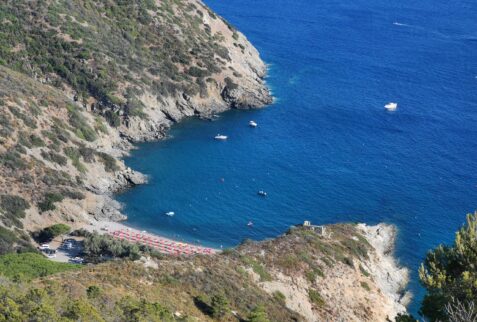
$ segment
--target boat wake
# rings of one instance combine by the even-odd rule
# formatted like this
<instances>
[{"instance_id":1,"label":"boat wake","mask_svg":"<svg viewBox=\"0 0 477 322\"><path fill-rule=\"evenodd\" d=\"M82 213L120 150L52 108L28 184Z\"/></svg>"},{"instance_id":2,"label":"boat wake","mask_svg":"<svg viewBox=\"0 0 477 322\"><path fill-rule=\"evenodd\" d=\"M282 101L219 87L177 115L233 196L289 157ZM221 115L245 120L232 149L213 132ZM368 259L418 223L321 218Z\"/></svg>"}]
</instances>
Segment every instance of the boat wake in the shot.
<instances>
[{"instance_id":1,"label":"boat wake","mask_svg":"<svg viewBox=\"0 0 477 322\"><path fill-rule=\"evenodd\" d=\"M408 24L396 22L393 22L393 25L400 26L410 26Z\"/></svg>"}]
</instances>

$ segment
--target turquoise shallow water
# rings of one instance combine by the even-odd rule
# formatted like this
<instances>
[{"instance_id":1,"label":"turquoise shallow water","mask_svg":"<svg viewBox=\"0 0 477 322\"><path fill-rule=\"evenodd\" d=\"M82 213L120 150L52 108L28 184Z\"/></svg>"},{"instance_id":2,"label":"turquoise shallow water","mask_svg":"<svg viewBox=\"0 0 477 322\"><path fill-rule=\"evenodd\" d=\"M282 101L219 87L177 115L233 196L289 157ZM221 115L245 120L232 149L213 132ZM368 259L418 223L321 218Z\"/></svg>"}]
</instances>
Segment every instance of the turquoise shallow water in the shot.
<instances>
[{"instance_id":1,"label":"turquoise shallow water","mask_svg":"<svg viewBox=\"0 0 477 322\"><path fill-rule=\"evenodd\" d=\"M131 225L177 238L217 246L233 246L245 238L264 239L284 232L289 226L307 219L317 224L353 221L370 223L387 222L399 226L396 254L401 262L413 270L410 287L417 297L409 308L416 313L422 293L416 271L427 250L441 242L451 242L466 213L477 208L477 4L472 1L352 1L209 0L208 4L244 32L259 50L270 67L268 82L278 100L271 107L257 111L233 111L223 114L217 122L189 120L174 127L169 140L139 145L127 162L132 167L151 176L150 184L135 188L117 196L123 202ZM383 106L390 101L399 102L398 110L393 113L386 112ZM212 137L218 133L228 134L228 142L215 142ZM269 192L267 199L256 196L259 189ZM253 130L246 124L252 119L260 124ZM176 216L170 218L163 215L164 211L175 211ZM249 220L254 222L253 229L246 226Z\"/></svg>"}]
</instances>

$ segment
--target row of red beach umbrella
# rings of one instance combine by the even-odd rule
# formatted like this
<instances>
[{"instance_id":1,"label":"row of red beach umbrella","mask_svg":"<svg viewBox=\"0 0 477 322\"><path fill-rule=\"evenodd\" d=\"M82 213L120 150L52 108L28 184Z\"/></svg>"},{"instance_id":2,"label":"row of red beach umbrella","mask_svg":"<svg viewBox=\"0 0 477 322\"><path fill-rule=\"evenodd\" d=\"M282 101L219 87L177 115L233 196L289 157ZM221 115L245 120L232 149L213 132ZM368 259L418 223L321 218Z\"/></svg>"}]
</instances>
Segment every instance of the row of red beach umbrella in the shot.
<instances>
[{"instance_id":1,"label":"row of red beach umbrella","mask_svg":"<svg viewBox=\"0 0 477 322\"><path fill-rule=\"evenodd\" d=\"M135 242L154 248L163 253L178 255L209 254L213 254L214 250L210 248L203 247L182 243L172 241L158 238L147 235L132 231L126 230L121 229L110 233L113 238L124 239L131 242Z\"/></svg>"}]
</instances>

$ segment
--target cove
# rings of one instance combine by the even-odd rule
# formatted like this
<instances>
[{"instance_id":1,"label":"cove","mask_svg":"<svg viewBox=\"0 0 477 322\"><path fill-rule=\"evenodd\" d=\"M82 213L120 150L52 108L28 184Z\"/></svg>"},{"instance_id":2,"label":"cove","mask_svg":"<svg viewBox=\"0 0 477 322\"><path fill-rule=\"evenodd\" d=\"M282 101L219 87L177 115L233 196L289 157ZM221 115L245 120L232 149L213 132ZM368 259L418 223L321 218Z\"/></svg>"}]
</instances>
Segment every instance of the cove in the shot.
<instances>
[{"instance_id":1,"label":"cove","mask_svg":"<svg viewBox=\"0 0 477 322\"><path fill-rule=\"evenodd\" d=\"M171 237L218 247L234 246L247 238L260 240L281 235L290 225L309 220L317 224L344 222L391 223L399 228L396 253L401 263L413 270L410 288L416 296L410 307L412 313L416 314L422 294L418 281L417 270L427 251L442 242L451 242L465 215L477 208L477 50L475 17L477 5L469 2L450 3L425 1L417 3L413 1L337 1L231 0L227 1L209 0L207 4L241 30L260 51L263 59L270 64L268 82L277 100L273 105L261 110L226 112L215 123L191 119L174 126L170 132L171 138L160 142L140 144L126 161L129 166L150 176L150 183L127 191L117 196L129 218L127 224ZM398 102L398 110L388 113L383 106L390 102ZM218 133L229 135L228 141L218 142L212 138ZM266 199L256 195L260 189L268 192ZM247 126L250 119L258 123L257 129ZM175 217L163 216L166 211L175 211ZM254 223L253 229L246 225L250 220Z\"/></svg>"}]
</instances>

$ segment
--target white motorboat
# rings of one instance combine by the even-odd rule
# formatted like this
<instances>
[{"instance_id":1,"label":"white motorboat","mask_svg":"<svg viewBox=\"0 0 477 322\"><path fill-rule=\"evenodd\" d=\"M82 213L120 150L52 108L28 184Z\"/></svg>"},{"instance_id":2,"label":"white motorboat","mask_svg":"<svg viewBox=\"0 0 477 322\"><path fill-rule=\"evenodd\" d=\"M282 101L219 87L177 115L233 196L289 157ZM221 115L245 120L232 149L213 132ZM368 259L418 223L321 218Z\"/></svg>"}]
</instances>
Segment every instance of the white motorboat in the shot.
<instances>
[{"instance_id":1,"label":"white motorboat","mask_svg":"<svg viewBox=\"0 0 477 322\"><path fill-rule=\"evenodd\" d=\"M257 127L258 125L255 121L251 120L249 123L249 126L252 127Z\"/></svg>"},{"instance_id":2,"label":"white motorboat","mask_svg":"<svg viewBox=\"0 0 477 322\"><path fill-rule=\"evenodd\" d=\"M398 105L399 104L391 102L389 103L384 106L386 110L391 111L395 111L397 109Z\"/></svg>"},{"instance_id":3,"label":"white motorboat","mask_svg":"<svg viewBox=\"0 0 477 322\"><path fill-rule=\"evenodd\" d=\"M168 211L170 212L166 212L165 215L171 217L175 215L176 214L172 211Z\"/></svg>"},{"instance_id":4,"label":"white motorboat","mask_svg":"<svg viewBox=\"0 0 477 322\"><path fill-rule=\"evenodd\" d=\"M261 190L259 192L258 190L258 195L265 197L267 196L267 193L265 191Z\"/></svg>"},{"instance_id":5,"label":"white motorboat","mask_svg":"<svg viewBox=\"0 0 477 322\"><path fill-rule=\"evenodd\" d=\"M217 140L226 140L229 138L225 135L217 134L214 138Z\"/></svg>"},{"instance_id":6,"label":"white motorboat","mask_svg":"<svg viewBox=\"0 0 477 322\"><path fill-rule=\"evenodd\" d=\"M253 222L251 221L250 220L247 224L248 227L252 227L253 226Z\"/></svg>"}]
</instances>

